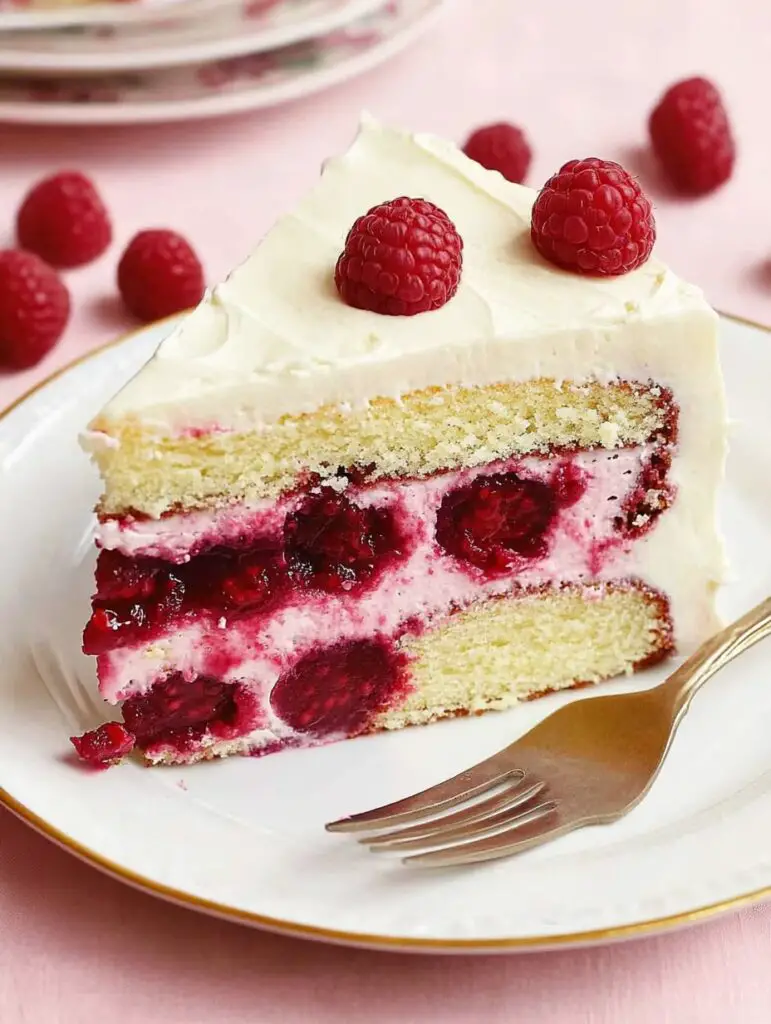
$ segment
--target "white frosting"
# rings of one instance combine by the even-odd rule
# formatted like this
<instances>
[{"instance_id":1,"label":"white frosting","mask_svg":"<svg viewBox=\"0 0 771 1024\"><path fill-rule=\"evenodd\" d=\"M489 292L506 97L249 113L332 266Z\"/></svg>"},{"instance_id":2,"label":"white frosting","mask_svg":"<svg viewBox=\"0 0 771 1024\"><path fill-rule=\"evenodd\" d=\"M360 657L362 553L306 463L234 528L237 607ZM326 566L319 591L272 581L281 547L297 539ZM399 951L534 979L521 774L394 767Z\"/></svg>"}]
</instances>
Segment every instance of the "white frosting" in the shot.
<instances>
[{"instance_id":1,"label":"white frosting","mask_svg":"<svg viewBox=\"0 0 771 1024\"><path fill-rule=\"evenodd\" d=\"M561 271L539 258L529 239L530 210L536 193L474 163L452 145L431 136L399 134L366 118L350 151L326 164L319 184L292 213L280 219L251 256L163 341L156 355L106 408L98 420L100 427L127 416L140 416L145 427L172 433L195 427L252 429L285 413L311 410L326 402L361 403L376 395L397 396L420 386L457 382L469 384L545 375L563 379L654 378L674 383L691 370L693 355L690 339L648 338L643 326L653 320L711 315L698 289L685 284L654 258L635 272L616 278L587 278ZM456 296L439 310L410 317L388 317L347 307L336 293L333 277L335 263L352 222L371 206L400 195L428 198L448 212L465 242L462 280Z\"/></svg>"}]
</instances>

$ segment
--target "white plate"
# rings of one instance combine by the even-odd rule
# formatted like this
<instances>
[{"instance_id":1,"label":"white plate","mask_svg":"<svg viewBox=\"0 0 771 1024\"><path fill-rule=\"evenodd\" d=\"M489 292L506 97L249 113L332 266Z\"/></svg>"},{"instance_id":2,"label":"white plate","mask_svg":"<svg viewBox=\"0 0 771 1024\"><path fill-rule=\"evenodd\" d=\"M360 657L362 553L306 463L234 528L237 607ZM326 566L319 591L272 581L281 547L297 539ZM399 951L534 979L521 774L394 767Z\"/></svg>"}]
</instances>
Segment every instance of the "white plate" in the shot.
<instances>
[{"instance_id":1,"label":"white plate","mask_svg":"<svg viewBox=\"0 0 771 1024\"><path fill-rule=\"evenodd\" d=\"M0 80L0 121L41 124L112 124L169 121L223 115L265 107L313 93L370 69L396 55L427 29L442 7L443 0L391 0L379 11L324 35L267 52L173 68L99 76L60 78L14 76Z\"/></svg>"},{"instance_id":2,"label":"white plate","mask_svg":"<svg viewBox=\"0 0 771 1024\"><path fill-rule=\"evenodd\" d=\"M150 20L163 19L173 13L210 9L229 0L134 0L130 4L116 0L101 3L76 5L57 8L33 7L24 0L0 0L0 31L31 30L45 30L55 27L90 25L130 24Z\"/></svg>"},{"instance_id":3,"label":"white plate","mask_svg":"<svg viewBox=\"0 0 771 1024\"><path fill-rule=\"evenodd\" d=\"M219 0L217 6L196 17L190 17L185 7L177 18L169 15L163 22L108 26L86 26L74 32L71 28L52 32L18 32L0 37L0 67L5 72L26 72L45 75L127 71L176 66L261 52L329 33L384 6L384 0L264 0L259 5L253 0Z\"/></svg>"},{"instance_id":4,"label":"white plate","mask_svg":"<svg viewBox=\"0 0 771 1024\"><path fill-rule=\"evenodd\" d=\"M67 737L101 718L90 661L79 653L79 632L87 616L92 567L91 508L99 490L96 476L75 440L89 416L138 368L170 327L159 324L74 366L27 398L1 420L0 535L6 538L0 582L0 663L0 800L85 860L146 891L245 923L341 943L414 950L532 949L601 941L661 929L771 895L771 692L768 680L770 645L759 645L725 670L698 695L651 795L621 823L585 830L511 860L451 872L421 873L372 856L347 837L326 835L323 822L427 786L502 747L559 705L580 695L552 696L507 712L341 743L330 747L192 767L149 770L130 764L98 774L78 767L69 759ZM731 408L742 416L733 438L722 512L735 579L721 596L724 615L735 616L771 591L771 465L768 390L771 368L770 336L752 325L723 320L723 353ZM54 701L31 663L26 637L47 639L83 677L70 688L55 682ZM660 671L604 687L607 692L651 685L664 674Z\"/></svg>"}]
</instances>

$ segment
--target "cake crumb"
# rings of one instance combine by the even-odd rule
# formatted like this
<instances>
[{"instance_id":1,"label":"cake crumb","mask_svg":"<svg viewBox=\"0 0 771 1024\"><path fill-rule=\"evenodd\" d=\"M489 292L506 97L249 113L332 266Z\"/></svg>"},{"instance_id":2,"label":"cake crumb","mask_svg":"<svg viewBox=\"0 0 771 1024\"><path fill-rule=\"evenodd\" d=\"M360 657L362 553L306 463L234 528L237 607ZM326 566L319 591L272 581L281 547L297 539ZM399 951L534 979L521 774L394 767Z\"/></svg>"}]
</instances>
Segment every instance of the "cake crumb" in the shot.
<instances>
[{"instance_id":1,"label":"cake crumb","mask_svg":"<svg viewBox=\"0 0 771 1024\"><path fill-rule=\"evenodd\" d=\"M599 426L599 434L600 440L604 447L609 448L615 447L618 442L619 434L619 424L610 421L606 421Z\"/></svg>"}]
</instances>

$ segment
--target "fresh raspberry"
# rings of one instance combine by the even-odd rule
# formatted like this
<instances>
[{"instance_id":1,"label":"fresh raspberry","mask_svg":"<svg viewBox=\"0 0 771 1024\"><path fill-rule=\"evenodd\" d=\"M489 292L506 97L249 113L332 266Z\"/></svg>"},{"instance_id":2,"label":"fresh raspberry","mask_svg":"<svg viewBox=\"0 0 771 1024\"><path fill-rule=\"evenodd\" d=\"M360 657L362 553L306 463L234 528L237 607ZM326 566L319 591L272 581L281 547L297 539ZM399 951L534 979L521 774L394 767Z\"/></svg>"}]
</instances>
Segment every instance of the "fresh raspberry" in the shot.
<instances>
[{"instance_id":1,"label":"fresh raspberry","mask_svg":"<svg viewBox=\"0 0 771 1024\"><path fill-rule=\"evenodd\" d=\"M653 149L669 178L680 191L693 194L705 194L715 189L730 178L735 160L735 145L728 116L720 93L714 84L702 77L695 77L675 83L663 95L649 117L649 131Z\"/></svg>"},{"instance_id":2,"label":"fresh raspberry","mask_svg":"<svg viewBox=\"0 0 771 1024\"><path fill-rule=\"evenodd\" d=\"M83 173L71 171L59 173L36 184L26 196L17 214L17 239L20 247L38 255L52 266L62 268L76 267L93 261L107 249L112 239L112 227L108 213L93 183Z\"/></svg>"},{"instance_id":3,"label":"fresh raspberry","mask_svg":"<svg viewBox=\"0 0 771 1024\"><path fill-rule=\"evenodd\" d=\"M95 767L107 767L118 763L132 751L135 745L135 738L122 724L113 722L101 726L80 736L70 737L71 741L80 759Z\"/></svg>"},{"instance_id":4,"label":"fresh raspberry","mask_svg":"<svg viewBox=\"0 0 771 1024\"><path fill-rule=\"evenodd\" d=\"M59 340L68 322L70 311L70 297L67 289L54 270L36 255L18 250L0 251L0 367L7 369L25 369L38 363Z\"/></svg>"},{"instance_id":5,"label":"fresh raspberry","mask_svg":"<svg viewBox=\"0 0 771 1024\"><path fill-rule=\"evenodd\" d=\"M449 492L444 498L437 513L436 536L438 543L447 553L493 573L508 571L520 564L522 558L540 558L546 553L546 534L557 510L556 496L549 486L539 481L520 477L514 472L478 477L469 484Z\"/></svg>"},{"instance_id":6,"label":"fresh raspberry","mask_svg":"<svg viewBox=\"0 0 771 1024\"><path fill-rule=\"evenodd\" d=\"M383 710L402 692L404 684L397 655L381 641L355 640L312 651L278 679L270 695L271 706L280 719L296 731L320 737L336 734L351 736L364 731L374 715Z\"/></svg>"},{"instance_id":7,"label":"fresh raspberry","mask_svg":"<svg viewBox=\"0 0 771 1024\"><path fill-rule=\"evenodd\" d=\"M549 179L539 193L532 210L531 235L534 245L544 258L561 268L581 274L607 276L624 274L640 266L648 259L655 240L655 224L650 203L637 182L617 163L596 158L571 160Z\"/></svg>"},{"instance_id":8,"label":"fresh raspberry","mask_svg":"<svg viewBox=\"0 0 771 1024\"><path fill-rule=\"evenodd\" d=\"M344 249L337 262L334 281L342 298L350 306L387 315L406 316L440 308L455 294L460 280L463 242L454 225L445 212L426 200L401 197L374 207L357 219L347 235Z\"/></svg>"},{"instance_id":9,"label":"fresh raspberry","mask_svg":"<svg viewBox=\"0 0 771 1024\"><path fill-rule=\"evenodd\" d=\"M530 166L532 154L529 144L522 130L511 124L501 122L479 128L470 135L463 148L464 153L470 158L488 169L498 171L511 182L520 183L524 181Z\"/></svg>"},{"instance_id":10,"label":"fresh raspberry","mask_svg":"<svg viewBox=\"0 0 771 1024\"><path fill-rule=\"evenodd\" d=\"M205 286L203 268L193 249L183 237L171 230L145 230L135 236L122 255L118 269L118 286L125 305L137 318L145 322L151 322L191 308L201 300Z\"/></svg>"},{"instance_id":11,"label":"fresh raspberry","mask_svg":"<svg viewBox=\"0 0 771 1024\"><path fill-rule=\"evenodd\" d=\"M292 575L304 585L330 592L347 591L359 583L369 579L388 556L397 553L398 539L392 515L387 509L361 507L330 487L323 487L318 493L307 495L297 508L287 516L284 528L286 558Z\"/></svg>"}]
</instances>

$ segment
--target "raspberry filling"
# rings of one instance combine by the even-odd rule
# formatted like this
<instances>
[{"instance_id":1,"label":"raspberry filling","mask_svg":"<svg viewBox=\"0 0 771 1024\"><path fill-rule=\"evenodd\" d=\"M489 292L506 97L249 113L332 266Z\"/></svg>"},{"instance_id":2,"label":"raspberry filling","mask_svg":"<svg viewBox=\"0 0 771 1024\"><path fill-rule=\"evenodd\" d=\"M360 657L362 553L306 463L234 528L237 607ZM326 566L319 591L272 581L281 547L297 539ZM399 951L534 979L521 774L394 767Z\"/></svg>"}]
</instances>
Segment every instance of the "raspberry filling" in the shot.
<instances>
[{"instance_id":1,"label":"raspberry filling","mask_svg":"<svg viewBox=\"0 0 771 1024\"><path fill-rule=\"evenodd\" d=\"M79 736L71 737L71 741L80 759L94 767L107 767L117 763L130 753L135 745L135 737L119 723L112 722L103 724L96 729Z\"/></svg>"},{"instance_id":2,"label":"raspberry filling","mask_svg":"<svg viewBox=\"0 0 771 1024\"><path fill-rule=\"evenodd\" d=\"M278 679L271 693L270 702L275 714L297 732L320 737L336 734L354 735L364 731L374 715L384 710L406 691L406 682L402 675L400 659L396 652L384 642L376 640L358 640L311 652Z\"/></svg>"},{"instance_id":3,"label":"raspberry filling","mask_svg":"<svg viewBox=\"0 0 771 1024\"><path fill-rule=\"evenodd\" d=\"M198 741L207 730L221 740L244 734L256 725L256 703L253 694L246 688L234 683L227 683L202 675L188 681L178 672L163 680L155 683L148 692L126 699L122 708L125 725L136 738L138 745L144 748L158 744L168 744L183 750L186 743Z\"/></svg>"},{"instance_id":4,"label":"raspberry filling","mask_svg":"<svg viewBox=\"0 0 771 1024\"><path fill-rule=\"evenodd\" d=\"M170 623L204 609L231 617L274 606L282 591L284 582L280 569L281 555L274 547L260 541L245 550L214 549L182 565L173 565L158 559L144 558L130 559L115 551L101 550L97 561L96 578L98 592L93 604L93 613L84 633L84 651L88 654L98 654L128 644L150 639L153 633L159 633Z\"/></svg>"},{"instance_id":5,"label":"raspberry filling","mask_svg":"<svg viewBox=\"0 0 771 1024\"><path fill-rule=\"evenodd\" d=\"M671 464L671 452L667 449L661 449L651 453L642 468L636 485L627 497L620 515L615 521L617 531L627 537L634 538L646 533L651 529L662 512L671 505L673 498L673 490L668 480L668 474Z\"/></svg>"},{"instance_id":6,"label":"raspberry filling","mask_svg":"<svg viewBox=\"0 0 771 1024\"><path fill-rule=\"evenodd\" d=\"M359 506L331 488L323 487L319 493L308 495L294 512L288 514L284 527L286 559L292 576L304 585L315 587L327 592L348 591L371 578L390 556L398 556L399 539L392 512L388 509Z\"/></svg>"},{"instance_id":7,"label":"raspberry filling","mask_svg":"<svg viewBox=\"0 0 771 1024\"><path fill-rule=\"evenodd\" d=\"M554 489L541 481L523 478L514 472L478 477L469 485L455 489L445 496L438 511L436 526L436 540L447 553L489 572L508 572L523 560L543 557L547 551L547 533L556 515L558 504Z\"/></svg>"},{"instance_id":8,"label":"raspberry filling","mask_svg":"<svg viewBox=\"0 0 771 1024\"><path fill-rule=\"evenodd\" d=\"M142 645L200 623L204 631L229 630L231 644L275 643L270 637L288 635L281 616L329 616L340 625L370 600L398 601L400 623L411 614L413 597L399 574L427 544L434 549L424 555L435 563L437 548L465 569L476 585L513 572L529 583L541 559L580 546L588 572L598 574L611 552L648 529L671 502L673 492L667 477L671 459L667 443L647 449L635 462L628 453L498 463L499 472L470 471L424 479L350 483L353 473L346 471L345 491L313 482L279 502L269 519L222 536L212 532L209 546L180 564L153 556L130 557L114 550L102 550L96 566L97 593L84 637L84 652L97 655ZM221 669L204 660L194 669L199 675L219 677ZM606 478L619 457L627 467L610 484ZM247 625L248 638L230 635L241 618ZM134 665L132 681L150 682L140 664ZM580 551L568 556L574 572L580 564ZM381 617L396 628L389 608ZM383 633L382 621L373 630Z\"/></svg>"}]
</instances>

